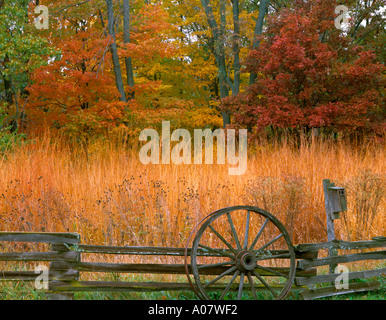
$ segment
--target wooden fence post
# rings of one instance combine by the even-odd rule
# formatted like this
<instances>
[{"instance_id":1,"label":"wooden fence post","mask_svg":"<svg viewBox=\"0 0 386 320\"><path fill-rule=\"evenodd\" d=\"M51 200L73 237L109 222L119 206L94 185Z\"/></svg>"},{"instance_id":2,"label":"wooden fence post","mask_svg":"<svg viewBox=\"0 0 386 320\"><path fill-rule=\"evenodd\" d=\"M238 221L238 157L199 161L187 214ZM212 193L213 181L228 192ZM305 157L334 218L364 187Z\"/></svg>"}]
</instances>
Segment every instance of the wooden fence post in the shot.
<instances>
[{"instance_id":1,"label":"wooden fence post","mask_svg":"<svg viewBox=\"0 0 386 320\"><path fill-rule=\"evenodd\" d=\"M323 182L323 187L325 199L325 205L327 224L327 233L328 241L332 241L335 240L335 229L333 215L330 196L329 188L331 184L329 179L324 179ZM328 248L329 256L336 256L337 254L337 249L332 248ZM335 269L337 265L335 264L331 264L330 267L330 273L334 273Z\"/></svg>"},{"instance_id":2,"label":"wooden fence post","mask_svg":"<svg viewBox=\"0 0 386 320\"><path fill-rule=\"evenodd\" d=\"M55 282L55 280L65 280L70 281L79 279L79 272L72 269L71 262L81 262L81 253L76 251L71 251L71 255L64 260L60 261L56 261L50 262L49 269L50 278L53 278ZM74 292L49 292L48 295L48 300L74 300ZM61 243L52 243L51 245L53 250L57 252L69 252L70 250L65 246ZM80 244L80 237L78 242Z\"/></svg>"},{"instance_id":3,"label":"wooden fence post","mask_svg":"<svg viewBox=\"0 0 386 320\"><path fill-rule=\"evenodd\" d=\"M329 179L323 179L323 186L325 198L325 207L327 218L327 231L328 241L332 241L335 240L335 233L334 220L340 218L339 213L347 210L347 203L345 191L345 188L341 187L337 187L334 183L331 183ZM329 248L329 256L336 256L338 252L336 248ZM330 273L334 273L336 268L337 264L330 264Z\"/></svg>"}]
</instances>

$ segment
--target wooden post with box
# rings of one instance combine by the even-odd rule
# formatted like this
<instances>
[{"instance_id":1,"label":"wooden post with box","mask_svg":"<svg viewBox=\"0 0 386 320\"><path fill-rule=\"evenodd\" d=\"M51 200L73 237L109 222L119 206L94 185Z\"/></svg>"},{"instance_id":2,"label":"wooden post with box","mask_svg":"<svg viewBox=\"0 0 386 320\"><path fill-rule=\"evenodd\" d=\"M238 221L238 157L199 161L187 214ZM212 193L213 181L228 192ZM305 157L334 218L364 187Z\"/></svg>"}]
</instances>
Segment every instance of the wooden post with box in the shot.
<instances>
[{"instance_id":1,"label":"wooden post with box","mask_svg":"<svg viewBox=\"0 0 386 320\"><path fill-rule=\"evenodd\" d=\"M328 241L332 241L335 240L335 231L334 220L338 219L340 218L339 213L347 210L347 201L346 197L345 188L341 187L337 187L334 183L331 183L329 179L323 179L323 185L325 200L325 205L327 224L327 233ZM337 256L337 249L333 248L329 248L329 256ZM330 268L330 273L334 273L335 269L337 265L331 263Z\"/></svg>"}]
</instances>

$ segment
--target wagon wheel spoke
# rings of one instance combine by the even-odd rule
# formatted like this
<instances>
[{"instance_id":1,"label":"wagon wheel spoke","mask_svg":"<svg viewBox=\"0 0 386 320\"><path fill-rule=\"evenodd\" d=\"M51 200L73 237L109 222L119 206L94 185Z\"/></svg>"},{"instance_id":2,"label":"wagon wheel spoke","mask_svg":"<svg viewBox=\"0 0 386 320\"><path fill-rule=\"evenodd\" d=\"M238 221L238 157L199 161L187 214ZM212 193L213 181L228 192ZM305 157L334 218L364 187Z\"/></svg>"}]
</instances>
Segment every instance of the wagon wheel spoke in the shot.
<instances>
[{"instance_id":1,"label":"wagon wheel spoke","mask_svg":"<svg viewBox=\"0 0 386 320\"><path fill-rule=\"evenodd\" d=\"M261 251L268 247L268 246L272 244L278 240L285 235L282 233L280 234L270 241L269 242L265 244L256 251Z\"/></svg>"},{"instance_id":2,"label":"wagon wheel spoke","mask_svg":"<svg viewBox=\"0 0 386 320\"><path fill-rule=\"evenodd\" d=\"M234 254L237 254L237 251L229 244L230 243L226 241L222 235L217 232L213 226L210 225L208 226L213 233L230 249Z\"/></svg>"},{"instance_id":3,"label":"wagon wheel spoke","mask_svg":"<svg viewBox=\"0 0 386 320\"><path fill-rule=\"evenodd\" d=\"M276 299L278 295L277 294L259 274L254 270L252 271L253 273L264 286L269 290L272 295L274 299Z\"/></svg>"},{"instance_id":4,"label":"wagon wheel spoke","mask_svg":"<svg viewBox=\"0 0 386 320\"><path fill-rule=\"evenodd\" d=\"M241 271L237 270L236 271L226 287L220 296L219 299L222 300L229 291L233 283L239 274L240 272Z\"/></svg>"},{"instance_id":5,"label":"wagon wheel spoke","mask_svg":"<svg viewBox=\"0 0 386 320\"><path fill-rule=\"evenodd\" d=\"M236 230L231 217L229 213L227 213L228 222L229 222L233 236L235 240L238 250L241 250L241 246L239 240L239 238L238 238Z\"/></svg>"},{"instance_id":6,"label":"wagon wheel spoke","mask_svg":"<svg viewBox=\"0 0 386 320\"><path fill-rule=\"evenodd\" d=\"M257 300L258 299L254 285L253 278L252 280L251 272L247 272L247 276L249 281L252 293L255 300Z\"/></svg>"},{"instance_id":7,"label":"wagon wheel spoke","mask_svg":"<svg viewBox=\"0 0 386 320\"><path fill-rule=\"evenodd\" d=\"M245 273L243 272L241 272L240 279L239 287L238 292L237 300L241 300L242 294L244 283L244 279Z\"/></svg>"},{"instance_id":8,"label":"wagon wheel spoke","mask_svg":"<svg viewBox=\"0 0 386 320\"><path fill-rule=\"evenodd\" d=\"M249 210L247 211L246 224L244 237L243 250L246 250L247 249L248 241L249 232L250 218L250 212Z\"/></svg>"},{"instance_id":9,"label":"wagon wheel spoke","mask_svg":"<svg viewBox=\"0 0 386 320\"><path fill-rule=\"evenodd\" d=\"M268 267L264 267L260 265L257 265L256 267L257 269L261 269L276 275L279 276L283 277L287 279L289 279L289 276L288 275L273 269Z\"/></svg>"},{"instance_id":10,"label":"wagon wheel spoke","mask_svg":"<svg viewBox=\"0 0 386 320\"><path fill-rule=\"evenodd\" d=\"M251 245L249 249L249 250L253 250L253 249L255 246L257 242L264 230L269 221L269 218L267 218L260 229Z\"/></svg>"},{"instance_id":11,"label":"wagon wheel spoke","mask_svg":"<svg viewBox=\"0 0 386 320\"><path fill-rule=\"evenodd\" d=\"M230 268L212 280L205 284L204 283L204 288L205 288L213 284L227 275L231 273L237 269L237 268L238 267L234 266Z\"/></svg>"}]
</instances>

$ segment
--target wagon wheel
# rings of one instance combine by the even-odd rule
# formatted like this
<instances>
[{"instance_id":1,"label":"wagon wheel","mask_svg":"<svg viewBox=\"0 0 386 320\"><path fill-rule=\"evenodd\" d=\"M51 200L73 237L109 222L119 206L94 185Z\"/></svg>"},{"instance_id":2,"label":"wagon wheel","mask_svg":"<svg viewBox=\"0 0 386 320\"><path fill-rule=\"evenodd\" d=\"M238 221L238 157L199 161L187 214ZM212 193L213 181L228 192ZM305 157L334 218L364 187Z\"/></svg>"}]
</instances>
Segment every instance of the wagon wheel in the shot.
<instances>
[{"instance_id":1,"label":"wagon wheel","mask_svg":"<svg viewBox=\"0 0 386 320\"><path fill-rule=\"evenodd\" d=\"M191 235L200 227L194 238L190 254L190 269L193 274L195 285L192 281L189 274L187 261L189 240L185 252L185 267L189 282L196 293L201 299L210 299L208 292L213 291L222 292L217 298L221 300L231 291L237 291L237 299L241 300L243 292L248 291L252 293L254 299L258 299L258 291L262 290L267 291L272 298L278 300L284 299L291 288L295 274L295 253L288 232L278 219L268 212L253 206L236 206L219 210L205 217L197 226Z\"/></svg>"}]
</instances>

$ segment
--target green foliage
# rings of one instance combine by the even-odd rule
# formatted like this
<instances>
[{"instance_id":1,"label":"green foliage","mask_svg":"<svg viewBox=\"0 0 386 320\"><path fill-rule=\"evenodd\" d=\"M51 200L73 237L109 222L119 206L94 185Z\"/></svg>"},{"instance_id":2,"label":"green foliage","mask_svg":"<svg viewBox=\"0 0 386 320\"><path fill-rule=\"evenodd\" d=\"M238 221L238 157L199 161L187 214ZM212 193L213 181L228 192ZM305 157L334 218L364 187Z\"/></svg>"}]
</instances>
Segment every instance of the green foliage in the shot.
<instances>
[{"instance_id":1,"label":"green foliage","mask_svg":"<svg viewBox=\"0 0 386 320\"><path fill-rule=\"evenodd\" d=\"M33 21L29 21L28 10L28 1L22 0L14 0L3 3L0 7L0 74L4 80L12 83L12 94L15 95L19 92L25 89L29 81L29 74L37 68L47 63L47 57L57 55L57 52L50 48L48 39L37 35L40 31L35 28Z\"/></svg>"},{"instance_id":2,"label":"green foliage","mask_svg":"<svg viewBox=\"0 0 386 320\"><path fill-rule=\"evenodd\" d=\"M34 287L34 283L32 282L29 283L20 281L21 282L2 282L0 289L0 300L46 300L47 298L46 294L43 290L38 290Z\"/></svg>"},{"instance_id":3,"label":"green foliage","mask_svg":"<svg viewBox=\"0 0 386 320\"><path fill-rule=\"evenodd\" d=\"M7 114L5 113L1 107L0 108L0 154L2 154L8 151L10 151L16 146L20 145L25 137L25 134L18 133L17 131L13 131L11 130L12 126L8 124L7 125L6 117L7 119Z\"/></svg>"}]
</instances>

